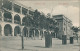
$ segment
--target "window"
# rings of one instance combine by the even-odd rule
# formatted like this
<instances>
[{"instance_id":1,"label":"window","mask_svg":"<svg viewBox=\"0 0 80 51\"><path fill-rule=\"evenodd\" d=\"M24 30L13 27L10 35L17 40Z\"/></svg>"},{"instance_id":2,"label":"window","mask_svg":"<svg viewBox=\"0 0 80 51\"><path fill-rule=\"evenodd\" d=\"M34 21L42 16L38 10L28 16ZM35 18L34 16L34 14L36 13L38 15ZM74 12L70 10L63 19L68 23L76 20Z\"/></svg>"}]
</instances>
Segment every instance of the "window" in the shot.
<instances>
[{"instance_id":1,"label":"window","mask_svg":"<svg viewBox=\"0 0 80 51\"><path fill-rule=\"evenodd\" d=\"M3 7L10 10L12 9L12 3L10 1L4 0L3 1Z\"/></svg>"},{"instance_id":2,"label":"window","mask_svg":"<svg viewBox=\"0 0 80 51\"><path fill-rule=\"evenodd\" d=\"M29 10L29 14L33 15L33 12Z\"/></svg>"},{"instance_id":3,"label":"window","mask_svg":"<svg viewBox=\"0 0 80 51\"><path fill-rule=\"evenodd\" d=\"M20 13L20 8L22 8L18 5L14 4L14 11Z\"/></svg>"},{"instance_id":4,"label":"window","mask_svg":"<svg viewBox=\"0 0 80 51\"><path fill-rule=\"evenodd\" d=\"M28 10L29 9L22 8L22 14L26 15L26 14Z\"/></svg>"}]
</instances>

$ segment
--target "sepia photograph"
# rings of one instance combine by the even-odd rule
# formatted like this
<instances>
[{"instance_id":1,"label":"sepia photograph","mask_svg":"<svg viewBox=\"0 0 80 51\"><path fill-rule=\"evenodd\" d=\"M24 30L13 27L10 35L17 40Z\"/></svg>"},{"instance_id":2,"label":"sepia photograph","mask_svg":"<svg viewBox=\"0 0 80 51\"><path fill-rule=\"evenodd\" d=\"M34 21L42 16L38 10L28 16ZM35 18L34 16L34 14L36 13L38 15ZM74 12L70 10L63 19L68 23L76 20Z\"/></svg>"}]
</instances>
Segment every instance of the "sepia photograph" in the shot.
<instances>
[{"instance_id":1,"label":"sepia photograph","mask_svg":"<svg viewBox=\"0 0 80 51\"><path fill-rule=\"evenodd\" d=\"M80 51L80 1L78 0L0 0L0 51Z\"/></svg>"}]
</instances>

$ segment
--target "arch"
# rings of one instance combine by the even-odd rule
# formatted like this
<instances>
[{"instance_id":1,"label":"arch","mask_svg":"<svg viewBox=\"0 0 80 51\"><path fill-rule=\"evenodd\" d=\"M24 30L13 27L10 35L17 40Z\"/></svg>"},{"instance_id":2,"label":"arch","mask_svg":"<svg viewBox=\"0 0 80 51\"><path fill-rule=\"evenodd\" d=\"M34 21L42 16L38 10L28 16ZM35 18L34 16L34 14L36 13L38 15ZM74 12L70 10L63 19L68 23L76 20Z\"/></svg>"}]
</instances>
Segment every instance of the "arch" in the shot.
<instances>
[{"instance_id":1,"label":"arch","mask_svg":"<svg viewBox=\"0 0 80 51\"><path fill-rule=\"evenodd\" d=\"M43 31L41 29L40 34L40 35L43 39L44 34L43 36Z\"/></svg>"},{"instance_id":2,"label":"arch","mask_svg":"<svg viewBox=\"0 0 80 51\"><path fill-rule=\"evenodd\" d=\"M5 36L9 36L8 35L12 36L12 28L10 24L6 24L4 27L4 32Z\"/></svg>"},{"instance_id":3,"label":"arch","mask_svg":"<svg viewBox=\"0 0 80 51\"><path fill-rule=\"evenodd\" d=\"M38 37L39 37L39 32L36 28L35 30L35 36Z\"/></svg>"},{"instance_id":4,"label":"arch","mask_svg":"<svg viewBox=\"0 0 80 51\"><path fill-rule=\"evenodd\" d=\"M21 30L19 26L16 26L14 29L14 36L20 36L21 34Z\"/></svg>"},{"instance_id":5,"label":"arch","mask_svg":"<svg viewBox=\"0 0 80 51\"><path fill-rule=\"evenodd\" d=\"M26 27L24 27L23 30L24 37L26 37L27 36L28 38L28 31Z\"/></svg>"},{"instance_id":6,"label":"arch","mask_svg":"<svg viewBox=\"0 0 80 51\"><path fill-rule=\"evenodd\" d=\"M19 15L17 13L14 17L14 23L19 24L21 24L21 19Z\"/></svg>"},{"instance_id":7,"label":"arch","mask_svg":"<svg viewBox=\"0 0 80 51\"><path fill-rule=\"evenodd\" d=\"M22 25L25 25L25 21L26 17L23 17L22 21Z\"/></svg>"},{"instance_id":8,"label":"arch","mask_svg":"<svg viewBox=\"0 0 80 51\"><path fill-rule=\"evenodd\" d=\"M33 36L34 32L34 29L32 27L29 32L29 37Z\"/></svg>"},{"instance_id":9,"label":"arch","mask_svg":"<svg viewBox=\"0 0 80 51\"><path fill-rule=\"evenodd\" d=\"M12 16L10 12L5 12L4 15L4 21L11 22L12 22Z\"/></svg>"}]
</instances>

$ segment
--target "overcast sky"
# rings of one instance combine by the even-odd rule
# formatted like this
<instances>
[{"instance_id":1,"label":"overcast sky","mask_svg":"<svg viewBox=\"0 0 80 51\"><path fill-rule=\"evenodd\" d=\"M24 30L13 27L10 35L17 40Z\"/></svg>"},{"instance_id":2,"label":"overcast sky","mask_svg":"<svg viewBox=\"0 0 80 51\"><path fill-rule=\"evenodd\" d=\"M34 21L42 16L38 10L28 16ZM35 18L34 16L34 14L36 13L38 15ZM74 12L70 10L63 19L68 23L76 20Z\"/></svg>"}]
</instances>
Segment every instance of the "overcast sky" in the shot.
<instances>
[{"instance_id":1,"label":"overcast sky","mask_svg":"<svg viewBox=\"0 0 80 51\"><path fill-rule=\"evenodd\" d=\"M73 25L75 26L79 26L79 2L75 1L29 1L23 0L25 1L16 1L28 7L32 7L32 9L39 9L37 10L41 11L46 14L49 13L51 13L51 10L53 15L63 14L71 20L72 20ZM52 10L53 8L53 12Z\"/></svg>"}]
</instances>

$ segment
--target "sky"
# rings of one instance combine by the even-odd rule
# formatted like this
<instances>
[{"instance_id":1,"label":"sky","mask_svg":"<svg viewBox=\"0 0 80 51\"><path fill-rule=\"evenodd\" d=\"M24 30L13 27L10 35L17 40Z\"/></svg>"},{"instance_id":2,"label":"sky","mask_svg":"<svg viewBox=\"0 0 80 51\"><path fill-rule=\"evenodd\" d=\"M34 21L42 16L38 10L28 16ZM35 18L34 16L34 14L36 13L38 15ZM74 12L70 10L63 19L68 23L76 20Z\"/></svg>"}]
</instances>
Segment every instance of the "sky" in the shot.
<instances>
[{"instance_id":1,"label":"sky","mask_svg":"<svg viewBox=\"0 0 80 51\"><path fill-rule=\"evenodd\" d=\"M38 11L45 13L43 14L52 13L52 15L64 14L64 15L72 21L74 27L75 26L79 26L79 2L77 1L55 1L49 0L51 1L44 1L46 0L42 1L29 1L23 0L25 1L16 1L28 7L30 7L35 10L36 9L38 9Z\"/></svg>"}]
</instances>

